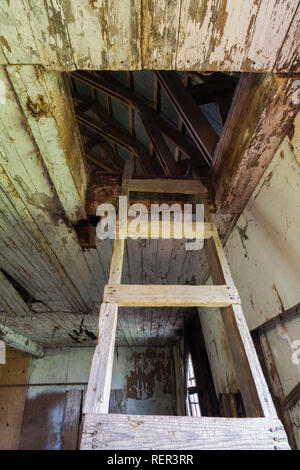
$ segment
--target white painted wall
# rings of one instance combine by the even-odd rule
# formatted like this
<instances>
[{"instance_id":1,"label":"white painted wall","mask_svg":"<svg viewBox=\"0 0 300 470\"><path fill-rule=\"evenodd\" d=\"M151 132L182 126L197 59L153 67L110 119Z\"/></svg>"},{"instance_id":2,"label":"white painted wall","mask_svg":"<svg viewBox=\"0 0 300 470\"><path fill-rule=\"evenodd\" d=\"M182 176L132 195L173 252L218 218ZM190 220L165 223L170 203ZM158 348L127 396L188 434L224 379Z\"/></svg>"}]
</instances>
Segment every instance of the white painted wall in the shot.
<instances>
[{"instance_id":1,"label":"white painted wall","mask_svg":"<svg viewBox=\"0 0 300 470\"><path fill-rule=\"evenodd\" d=\"M300 152L300 112L294 122L294 131L290 138L286 136L240 217L225 246L225 251L234 281L241 297L243 310L250 330L255 328L282 312L300 303ZM234 368L222 320L218 309L198 309L217 394L237 391ZM270 344L285 396L296 386L300 379L300 354L298 355L299 364L293 364L292 355L295 350L295 341L300 340L300 318L293 314L288 320L282 321L267 330L267 337ZM290 414L298 446L300 449L300 400L290 411Z\"/></svg>"},{"instance_id":2,"label":"white painted wall","mask_svg":"<svg viewBox=\"0 0 300 470\"><path fill-rule=\"evenodd\" d=\"M300 302L300 168L299 150L300 124L300 113L294 123L294 133L292 139L285 138L239 219L227 242L225 249L234 281L241 297L243 310L250 329L256 328L267 320L292 307ZM290 320L278 322L273 328L268 328L267 335L275 361L285 396L296 386L300 379L300 364L293 364L292 355L295 350L295 341L300 340L300 318L295 315ZM300 448L300 400L290 411L298 446Z\"/></svg>"},{"instance_id":3,"label":"white painted wall","mask_svg":"<svg viewBox=\"0 0 300 470\"><path fill-rule=\"evenodd\" d=\"M86 390L94 348L74 348L66 348L46 349L44 357L32 359L29 378L29 385L27 393L27 404L31 404L30 413L44 400L47 409L46 422L40 422L39 417L34 417L34 426L42 427L43 433L43 445L45 449L61 449L61 427L63 422L65 402L64 394L68 390ZM173 355L173 348L141 348L120 347L115 349L112 379L112 389L118 389L125 390L126 400L126 414L142 414L173 415L176 411L176 400ZM26 443L24 448L29 445L35 445L25 437ZM24 432L28 429L28 418Z\"/></svg>"}]
</instances>

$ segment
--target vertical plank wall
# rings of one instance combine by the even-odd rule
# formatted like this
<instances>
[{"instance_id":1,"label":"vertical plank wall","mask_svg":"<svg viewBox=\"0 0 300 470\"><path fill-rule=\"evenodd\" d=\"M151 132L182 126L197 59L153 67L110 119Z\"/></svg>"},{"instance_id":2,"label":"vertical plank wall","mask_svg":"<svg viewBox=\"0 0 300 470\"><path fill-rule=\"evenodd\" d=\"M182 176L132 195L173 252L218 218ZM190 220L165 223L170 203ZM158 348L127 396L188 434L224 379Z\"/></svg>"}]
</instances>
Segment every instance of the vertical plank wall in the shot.
<instances>
[{"instance_id":1,"label":"vertical plank wall","mask_svg":"<svg viewBox=\"0 0 300 470\"><path fill-rule=\"evenodd\" d=\"M31 355L12 349L6 349L6 364L0 364L0 450L14 450L18 449L20 439L22 424L26 395L26 387L15 387L12 385L21 384L26 384L28 379L31 359Z\"/></svg>"}]
</instances>

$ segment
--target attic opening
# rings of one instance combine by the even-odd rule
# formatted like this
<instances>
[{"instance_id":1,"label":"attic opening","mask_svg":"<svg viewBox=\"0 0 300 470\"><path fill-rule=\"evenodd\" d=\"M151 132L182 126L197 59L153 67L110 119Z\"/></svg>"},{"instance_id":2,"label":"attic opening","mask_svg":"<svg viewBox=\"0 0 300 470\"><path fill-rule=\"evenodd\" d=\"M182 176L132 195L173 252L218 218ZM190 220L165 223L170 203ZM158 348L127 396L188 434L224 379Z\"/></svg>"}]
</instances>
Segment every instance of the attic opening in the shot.
<instances>
[{"instance_id":1,"label":"attic opening","mask_svg":"<svg viewBox=\"0 0 300 470\"><path fill-rule=\"evenodd\" d=\"M78 223L77 231L83 247L94 246L92 232L95 225L95 200L115 203L117 192L125 162L132 156L135 160L135 177L187 178L195 169L200 177L206 178L214 161L214 153L232 103L234 92L239 79L240 73L157 71L150 70L134 71L83 71L77 70L68 75L76 116L89 171L90 182L87 194L87 220ZM152 202L170 200L170 196L161 194L152 198ZM151 200L148 194L136 194L137 200ZM173 195L174 201L179 200Z\"/></svg>"}]
</instances>

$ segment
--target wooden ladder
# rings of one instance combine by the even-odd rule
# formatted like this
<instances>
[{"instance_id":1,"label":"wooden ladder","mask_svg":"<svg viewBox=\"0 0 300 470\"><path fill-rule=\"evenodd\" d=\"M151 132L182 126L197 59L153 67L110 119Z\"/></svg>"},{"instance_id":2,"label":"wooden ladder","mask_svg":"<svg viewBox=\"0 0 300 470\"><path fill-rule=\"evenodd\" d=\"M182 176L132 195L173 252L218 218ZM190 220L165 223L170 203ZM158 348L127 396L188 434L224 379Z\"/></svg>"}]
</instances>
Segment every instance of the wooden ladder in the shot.
<instances>
[{"instance_id":1,"label":"wooden ladder","mask_svg":"<svg viewBox=\"0 0 300 470\"><path fill-rule=\"evenodd\" d=\"M125 239L129 234L127 226L116 226L116 232L108 282L104 290L103 302L100 308L97 345L94 353L83 412L84 416L82 430L81 449L251 449L289 449L287 438L283 427L277 416L243 313L239 296L234 284L216 226L211 221L207 200L207 193L199 180L145 179L132 179L133 169L133 159L125 164L122 182L122 194L128 197L130 191L194 194L205 206L205 220L203 228L205 242L204 247L209 265L211 278L214 284L198 286L192 285L122 285L121 280ZM247 418L226 418L171 416L148 416L116 414L108 414L118 309L118 306L157 306L161 307L174 306L219 307L221 312L233 359L236 369L236 376L243 399ZM148 236L148 220L146 226L141 225L140 238Z\"/></svg>"}]
</instances>

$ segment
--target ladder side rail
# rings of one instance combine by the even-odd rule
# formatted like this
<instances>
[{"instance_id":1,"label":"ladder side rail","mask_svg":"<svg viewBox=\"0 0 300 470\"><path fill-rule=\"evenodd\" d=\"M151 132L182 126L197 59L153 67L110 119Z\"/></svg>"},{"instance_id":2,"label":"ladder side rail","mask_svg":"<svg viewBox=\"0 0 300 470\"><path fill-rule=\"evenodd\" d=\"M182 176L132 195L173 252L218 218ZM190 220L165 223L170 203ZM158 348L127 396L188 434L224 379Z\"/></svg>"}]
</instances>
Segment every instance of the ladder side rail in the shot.
<instances>
[{"instance_id":1,"label":"ladder side rail","mask_svg":"<svg viewBox=\"0 0 300 470\"><path fill-rule=\"evenodd\" d=\"M260 417L277 418L277 414L258 358L244 315L241 305L234 304L227 307L221 307L220 310L231 351L235 367L237 380L242 395L246 413L250 417ZM230 271L220 239L216 235L206 240L204 246L212 280L215 285L221 285L229 283L230 287L234 287ZM212 222L207 200L196 196L196 202L204 203L205 222Z\"/></svg>"},{"instance_id":2,"label":"ladder side rail","mask_svg":"<svg viewBox=\"0 0 300 470\"><path fill-rule=\"evenodd\" d=\"M108 413L110 394L114 352L116 331L118 314L118 307L117 303L103 302L100 307L97 345L93 356L88 385L83 410L83 414L94 413ZM125 239L116 236L111 261L108 285L119 285L121 282L124 252ZM125 163L122 181L131 177L134 169L134 160L132 158ZM122 195L128 197L128 191L122 185Z\"/></svg>"}]
</instances>

